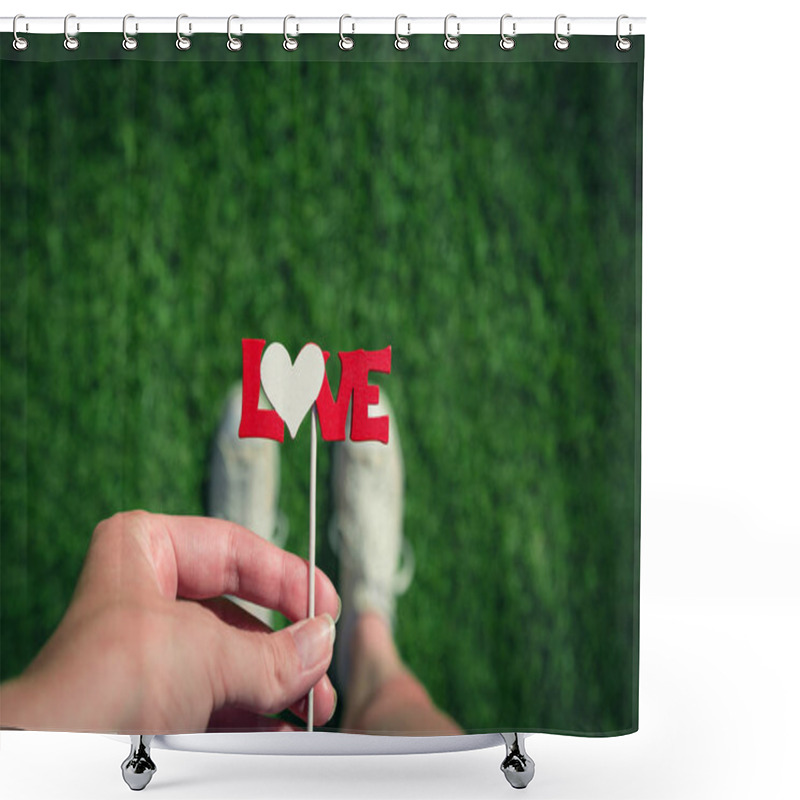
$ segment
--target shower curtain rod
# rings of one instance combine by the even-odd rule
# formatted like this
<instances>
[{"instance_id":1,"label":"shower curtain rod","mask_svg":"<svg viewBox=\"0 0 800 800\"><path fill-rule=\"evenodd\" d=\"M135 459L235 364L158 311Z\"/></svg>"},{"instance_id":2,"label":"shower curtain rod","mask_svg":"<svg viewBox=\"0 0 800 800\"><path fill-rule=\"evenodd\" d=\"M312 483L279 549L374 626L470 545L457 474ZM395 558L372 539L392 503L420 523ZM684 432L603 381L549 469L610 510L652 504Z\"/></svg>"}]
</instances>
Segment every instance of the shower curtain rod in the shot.
<instances>
[{"instance_id":1,"label":"shower curtain rod","mask_svg":"<svg viewBox=\"0 0 800 800\"><path fill-rule=\"evenodd\" d=\"M448 33L452 36L484 34L501 35L501 17L461 17L449 15L447 21L442 17L358 17L346 15L341 19L337 17L304 17L291 15L287 17L231 17L230 32L238 37L247 34L287 34L294 37L304 34L340 34L344 35L377 34L407 36ZM19 14L14 27L14 17L0 17L0 32L27 34L67 34L74 37L83 34L123 32L122 17L87 17L75 15L64 17L27 17ZM534 34L554 34L557 25L559 36L592 35L618 35L617 18L572 17L565 15L554 17L519 17L504 15L502 30L506 36ZM210 33L225 34L229 31L229 17L139 17L127 15L124 31L131 37L141 34L176 33L179 27L181 36ZM624 36L644 34L645 18L622 16L619 33Z\"/></svg>"}]
</instances>

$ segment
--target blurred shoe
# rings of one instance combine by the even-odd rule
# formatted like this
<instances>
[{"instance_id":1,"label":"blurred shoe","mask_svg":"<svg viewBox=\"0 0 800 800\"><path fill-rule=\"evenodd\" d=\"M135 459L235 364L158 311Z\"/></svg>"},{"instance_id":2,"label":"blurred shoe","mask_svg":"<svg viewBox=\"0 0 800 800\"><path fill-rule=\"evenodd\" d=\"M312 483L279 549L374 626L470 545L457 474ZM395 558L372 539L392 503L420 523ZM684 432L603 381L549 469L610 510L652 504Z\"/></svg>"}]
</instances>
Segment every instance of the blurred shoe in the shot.
<instances>
[{"instance_id":1,"label":"blurred shoe","mask_svg":"<svg viewBox=\"0 0 800 800\"><path fill-rule=\"evenodd\" d=\"M337 671L340 684L345 686L349 668L349 652L352 629L358 616L367 611L379 613L393 628L395 620L396 598L407 590L413 577L414 567L413 552L402 534L404 490L404 474L400 442L392 410L382 390L380 403L373 409L372 416L390 415L389 444L378 442L352 442L349 438L349 425L345 441L335 445L333 460L333 492L334 514L330 530L331 543L340 560L340 595L342 599L342 616L337 635Z\"/></svg>"},{"instance_id":2,"label":"blurred shoe","mask_svg":"<svg viewBox=\"0 0 800 800\"><path fill-rule=\"evenodd\" d=\"M272 440L256 438L240 439L238 433L241 416L242 388L240 382L229 392L212 448L209 487L209 515L236 523L254 532L262 538L280 547L284 546L289 533L285 517L278 511L277 504L279 490L280 462L279 444ZM251 602L231 597L234 602L270 626L274 621L272 612Z\"/></svg>"}]
</instances>

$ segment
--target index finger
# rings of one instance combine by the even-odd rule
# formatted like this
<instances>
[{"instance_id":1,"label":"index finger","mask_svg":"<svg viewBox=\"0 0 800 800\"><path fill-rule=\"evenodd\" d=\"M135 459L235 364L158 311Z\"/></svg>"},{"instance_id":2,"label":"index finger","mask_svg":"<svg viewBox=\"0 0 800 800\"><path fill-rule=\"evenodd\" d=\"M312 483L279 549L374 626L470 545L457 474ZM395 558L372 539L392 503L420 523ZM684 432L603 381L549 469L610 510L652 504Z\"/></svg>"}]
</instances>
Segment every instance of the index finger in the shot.
<instances>
[{"instance_id":1,"label":"index finger","mask_svg":"<svg viewBox=\"0 0 800 800\"><path fill-rule=\"evenodd\" d=\"M308 616L308 585L309 565L307 561L268 542L242 526L213 518L157 515L172 543L176 560L178 584L176 594L187 599L201 599L229 594L278 611L294 621ZM336 619L339 609L338 594L329 578L320 569L315 569L315 615L328 613Z\"/></svg>"},{"instance_id":2,"label":"index finger","mask_svg":"<svg viewBox=\"0 0 800 800\"><path fill-rule=\"evenodd\" d=\"M118 515L108 521L108 525L121 528L123 540L130 536L140 540L145 549L161 594L168 598L206 599L229 594L278 611L293 621L306 617L308 612L308 562L295 555L287 552L264 540L251 531L234 523L214 518L154 514L132 512ZM331 581L321 570L315 569L315 615L327 613L336 619L339 609L339 598Z\"/></svg>"}]
</instances>

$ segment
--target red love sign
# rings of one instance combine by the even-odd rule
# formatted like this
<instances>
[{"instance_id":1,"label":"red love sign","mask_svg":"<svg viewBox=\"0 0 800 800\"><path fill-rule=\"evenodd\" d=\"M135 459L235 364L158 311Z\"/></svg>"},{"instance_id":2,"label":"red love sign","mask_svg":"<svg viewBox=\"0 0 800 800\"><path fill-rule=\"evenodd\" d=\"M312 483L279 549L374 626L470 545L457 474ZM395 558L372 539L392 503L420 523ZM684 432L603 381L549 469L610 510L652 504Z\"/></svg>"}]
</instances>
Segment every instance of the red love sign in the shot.
<instances>
[{"instance_id":1,"label":"red love sign","mask_svg":"<svg viewBox=\"0 0 800 800\"><path fill-rule=\"evenodd\" d=\"M369 372L391 373L391 346L376 351L357 350L338 354L341 366L341 376L337 396L334 400L326 374L316 401L316 407L322 438L327 441L343 441L346 436L346 420L352 399L352 412L350 436L352 441L375 441L388 442L389 421L387 416L370 417L368 407L379 403L379 387L369 384ZM267 341L260 339L242 339L243 373L242 411L239 438L266 438L284 442L284 422L276 410L259 408L261 358ZM330 354L323 351L326 365Z\"/></svg>"}]
</instances>

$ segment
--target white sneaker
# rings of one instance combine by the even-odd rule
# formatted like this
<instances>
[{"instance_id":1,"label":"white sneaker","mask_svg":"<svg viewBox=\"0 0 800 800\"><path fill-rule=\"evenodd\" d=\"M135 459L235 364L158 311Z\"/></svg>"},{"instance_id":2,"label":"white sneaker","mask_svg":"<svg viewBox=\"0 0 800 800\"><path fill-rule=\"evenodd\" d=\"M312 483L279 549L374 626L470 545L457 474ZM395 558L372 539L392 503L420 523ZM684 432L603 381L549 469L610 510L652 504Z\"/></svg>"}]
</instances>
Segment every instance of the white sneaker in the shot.
<instances>
[{"instance_id":1,"label":"white sneaker","mask_svg":"<svg viewBox=\"0 0 800 800\"><path fill-rule=\"evenodd\" d=\"M389 444L378 442L352 442L349 438L349 426L346 441L336 444L333 457L333 491L334 515L330 529L332 548L338 553L340 562L340 593L342 600L342 619L339 627L337 664L340 682L345 683L348 670L350 633L358 616L367 611L378 612L393 627L395 619L396 598L408 589L414 573L413 552L402 534L404 485L402 454L395 419L382 390L381 401L374 409L372 416L390 415Z\"/></svg>"},{"instance_id":2,"label":"white sneaker","mask_svg":"<svg viewBox=\"0 0 800 800\"><path fill-rule=\"evenodd\" d=\"M236 523L254 532L264 539L282 548L288 535L288 527L285 517L277 509L280 469L280 448L278 443L272 440L256 438L239 438L238 433L241 416L242 388L240 382L229 392L211 451L209 490L209 515ZM253 603L231 597L234 602L270 626L274 620L270 611Z\"/></svg>"}]
</instances>

